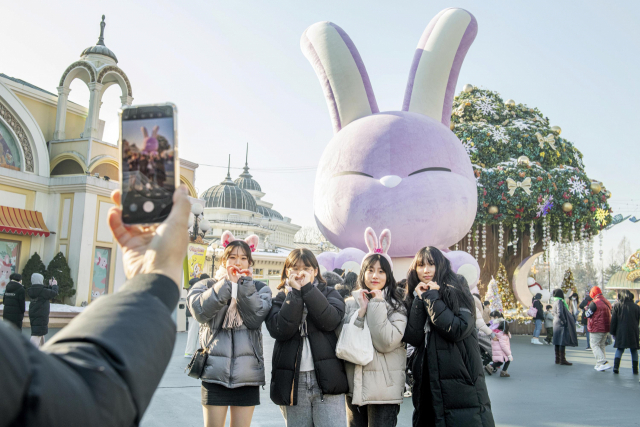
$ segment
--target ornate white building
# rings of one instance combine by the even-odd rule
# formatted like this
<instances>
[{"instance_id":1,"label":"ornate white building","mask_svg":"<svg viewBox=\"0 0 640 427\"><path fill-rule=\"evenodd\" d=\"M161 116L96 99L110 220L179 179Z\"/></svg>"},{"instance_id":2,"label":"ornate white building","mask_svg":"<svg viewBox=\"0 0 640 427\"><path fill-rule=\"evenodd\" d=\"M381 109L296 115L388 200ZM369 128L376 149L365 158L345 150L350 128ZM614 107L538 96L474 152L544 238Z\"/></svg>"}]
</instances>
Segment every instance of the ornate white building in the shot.
<instances>
[{"instance_id":1,"label":"ornate white building","mask_svg":"<svg viewBox=\"0 0 640 427\"><path fill-rule=\"evenodd\" d=\"M223 250L220 244L220 237L225 230L229 230L238 238L244 238L252 234L260 236L260 243L258 249L253 255L255 263L254 268L255 277L266 281L275 282L279 281L284 261L291 250L299 247L294 241L294 236L301 227L292 223L290 218L282 215L277 211L273 209L273 204L262 199L265 195L260 185L249 172L247 146L247 156L243 173L234 181L231 176L229 168L226 177L220 184L213 186L200 195L200 199L205 200L204 217L212 227L205 237L205 241L213 246L216 255L215 268L219 266L219 256ZM211 272L210 260L206 271Z\"/></svg>"},{"instance_id":2,"label":"ornate white building","mask_svg":"<svg viewBox=\"0 0 640 427\"><path fill-rule=\"evenodd\" d=\"M98 42L82 51L78 60L72 62L62 74L57 91L58 95L19 79L0 74L0 261L0 298L4 292L4 280L13 272L21 273L28 259L37 251L45 265L60 251L68 261L76 293L66 301L76 305L88 304L99 295L114 292L124 281L120 252L107 226L106 215L112 204L110 193L119 187L119 143L103 141L104 122L99 119L102 97L109 86L116 85L120 88L122 106L131 105L133 98L132 85L124 71L119 67L117 57L104 43L104 15ZM68 101L71 83L77 78L89 87L90 95L87 108ZM180 181L186 184L192 197L197 197L194 185L197 164L181 159Z\"/></svg>"}]
</instances>

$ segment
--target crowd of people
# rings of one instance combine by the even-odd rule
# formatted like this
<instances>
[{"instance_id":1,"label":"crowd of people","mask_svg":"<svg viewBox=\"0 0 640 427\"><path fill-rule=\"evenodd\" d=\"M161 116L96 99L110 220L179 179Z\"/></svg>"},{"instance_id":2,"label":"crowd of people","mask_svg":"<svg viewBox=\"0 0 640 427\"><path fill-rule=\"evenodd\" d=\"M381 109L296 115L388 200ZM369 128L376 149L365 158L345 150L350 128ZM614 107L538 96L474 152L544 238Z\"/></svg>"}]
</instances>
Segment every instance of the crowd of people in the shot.
<instances>
[{"instance_id":1,"label":"crowd of people","mask_svg":"<svg viewBox=\"0 0 640 427\"><path fill-rule=\"evenodd\" d=\"M267 284L253 279L252 243L231 237L226 239L221 265L214 278L202 277L193 281L187 296L188 311L198 323L195 351L190 368L200 380L204 426L224 426L228 412L233 427L249 426L260 400L259 387L266 385L262 324L275 341L271 362L270 400L280 408L285 426L395 426L404 396L413 398L413 426L494 426L492 410L484 375L498 372L506 378L512 360L509 324L500 311L491 311L477 293L472 294L464 277L454 273L447 258L437 248L423 247L413 258L406 280L396 282L388 251L392 238L386 229L379 238L369 228L364 236L369 249L358 274L342 271L322 273L313 252L299 248L288 254L275 297ZM138 425L170 359L177 331L170 315L177 304L187 239L187 220L190 207L184 187L174 194L174 207L168 219L158 227L124 227L118 206L111 209L108 219L113 235L122 249L126 282L118 293L98 300L39 349L6 322L0 323L0 374L4 386L0 390L0 426L35 425ZM595 286L580 304L573 294L567 302L560 288L553 292L553 304L542 308L539 295L534 296L536 340L544 323L547 330L546 342L555 346L557 364L570 366L565 353L566 346L577 346L576 315L583 311L598 372L610 369L604 348L612 335L616 352L612 371L617 375L624 350L631 349L634 375L638 373L638 359L640 310L629 291L621 291L613 307ZM20 327L20 287L12 286L18 305L8 313ZM46 335L46 326L31 322L39 337ZM32 298L50 300L55 290L48 290ZM33 276L31 289L39 290L43 279ZM120 192L113 192L114 205L120 206ZM61 401L74 401L74 406L56 404ZM105 395L112 396L106 401L96 399Z\"/></svg>"}]
</instances>

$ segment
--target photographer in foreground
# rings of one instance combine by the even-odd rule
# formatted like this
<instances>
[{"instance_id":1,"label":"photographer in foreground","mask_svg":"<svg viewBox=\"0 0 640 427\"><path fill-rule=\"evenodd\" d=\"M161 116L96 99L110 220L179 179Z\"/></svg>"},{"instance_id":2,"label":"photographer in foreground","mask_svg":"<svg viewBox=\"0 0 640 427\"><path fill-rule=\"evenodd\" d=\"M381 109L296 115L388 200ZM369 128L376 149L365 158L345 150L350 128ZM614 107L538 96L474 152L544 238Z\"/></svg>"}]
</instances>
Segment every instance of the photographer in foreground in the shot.
<instances>
[{"instance_id":1,"label":"photographer in foreground","mask_svg":"<svg viewBox=\"0 0 640 427\"><path fill-rule=\"evenodd\" d=\"M157 227L124 226L119 207L111 208L108 219L110 228L123 253L124 270L128 280L116 294L100 298L45 344L40 351L16 330L0 321L0 374L0 426L125 426L138 425L169 362L174 345L176 328L171 316L179 298L179 286L188 237L186 232L190 207L185 188L181 187L174 194L174 205L168 218ZM115 191L112 196L113 202L120 207L120 191Z\"/></svg>"}]
</instances>

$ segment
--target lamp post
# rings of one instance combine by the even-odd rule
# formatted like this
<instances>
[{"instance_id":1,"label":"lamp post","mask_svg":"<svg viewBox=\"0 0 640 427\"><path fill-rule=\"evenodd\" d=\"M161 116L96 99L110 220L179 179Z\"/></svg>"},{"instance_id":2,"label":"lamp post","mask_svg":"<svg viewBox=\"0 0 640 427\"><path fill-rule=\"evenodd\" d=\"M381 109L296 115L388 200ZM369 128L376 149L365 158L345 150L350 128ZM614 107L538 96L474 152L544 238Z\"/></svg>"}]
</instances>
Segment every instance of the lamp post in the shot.
<instances>
[{"instance_id":1,"label":"lamp post","mask_svg":"<svg viewBox=\"0 0 640 427\"><path fill-rule=\"evenodd\" d=\"M192 215L190 215L189 220L189 233L191 241L195 243L204 243L203 238L210 229L211 227L210 223L204 218L203 209L202 204L196 203L191 206L191 211Z\"/></svg>"}]
</instances>

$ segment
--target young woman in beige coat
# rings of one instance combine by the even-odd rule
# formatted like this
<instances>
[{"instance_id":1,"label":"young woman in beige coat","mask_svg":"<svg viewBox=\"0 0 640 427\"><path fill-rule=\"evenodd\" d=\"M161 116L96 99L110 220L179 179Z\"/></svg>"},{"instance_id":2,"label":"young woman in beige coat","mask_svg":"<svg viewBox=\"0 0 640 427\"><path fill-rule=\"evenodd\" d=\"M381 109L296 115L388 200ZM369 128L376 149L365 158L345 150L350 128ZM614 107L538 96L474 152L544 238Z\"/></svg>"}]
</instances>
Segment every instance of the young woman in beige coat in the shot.
<instances>
[{"instance_id":1,"label":"young woman in beige coat","mask_svg":"<svg viewBox=\"0 0 640 427\"><path fill-rule=\"evenodd\" d=\"M349 391L347 398L347 419L349 427L359 427L396 426L397 418L403 398L406 362L406 347L402 341L407 321L407 313L404 304L404 291L398 288L393 276L391 261L387 254L390 242L390 233L385 229L381 235L379 243L372 229L368 228L365 234L369 251L363 262L357 283L357 288L345 302L346 306L343 325L350 322L352 315L357 312L356 326L361 327L367 322L374 349L374 359L365 366L345 362Z\"/></svg>"}]
</instances>

